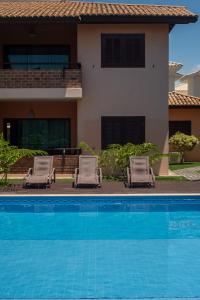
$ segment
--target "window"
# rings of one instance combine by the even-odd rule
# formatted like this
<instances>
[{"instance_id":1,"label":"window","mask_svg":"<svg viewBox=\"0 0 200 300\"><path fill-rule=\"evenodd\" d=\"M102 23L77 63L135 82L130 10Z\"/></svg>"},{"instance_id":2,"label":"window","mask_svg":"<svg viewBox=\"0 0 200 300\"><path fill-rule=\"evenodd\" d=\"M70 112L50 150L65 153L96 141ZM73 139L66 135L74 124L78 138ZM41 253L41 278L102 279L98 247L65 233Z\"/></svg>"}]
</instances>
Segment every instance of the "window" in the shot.
<instances>
[{"instance_id":1,"label":"window","mask_svg":"<svg viewBox=\"0 0 200 300\"><path fill-rule=\"evenodd\" d=\"M145 67L145 34L102 34L101 41L101 63L102 67Z\"/></svg>"},{"instance_id":2,"label":"window","mask_svg":"<svg viewBox=\"0 0 200 300\"><path fill-rule=\"evenodd\" d=\"M110 144L125 144L129 142L136 144L140 144L144 142L145 142L145 117L141 117L140 116L136 117L102 117L101 122L101 127L102 133L101 131L102 139L102 149L104 149Z\"/></svg>"},{"instance_id":3,"label":"window","mask_svg":"<svg viewBox=\"0 0 200 300\"><path fill-rule=\"evenodd\" d=\"M30 46L8 46L4 47L4 67L10 69L58 69L65 68L69 67L70 58L69 47L67 46L34 46L28 45Z\"/></svg>"},{"instance_id":4,"label":"window","mask_svg":"<svg viewBox=\"0 0 200 300\"><path fill-rule=\"evenodd\" d=\"M169 137L173 136L176 132L181 132L188 135L191 135L191 121L169 121Z\"/></svg>"},{"instance_id":5,"label":"window","mask_svg":"<svg viewBox=\"0 0 200 300\"><path fill-rule=\"evenodd\" d=\"M49 149L62 148L66 148L70 147L70 119L11 119L4 121L4 133L6 138L9 139L10 143L21 148L40 149L48 150Z\"/></svg>"}]
</instances>

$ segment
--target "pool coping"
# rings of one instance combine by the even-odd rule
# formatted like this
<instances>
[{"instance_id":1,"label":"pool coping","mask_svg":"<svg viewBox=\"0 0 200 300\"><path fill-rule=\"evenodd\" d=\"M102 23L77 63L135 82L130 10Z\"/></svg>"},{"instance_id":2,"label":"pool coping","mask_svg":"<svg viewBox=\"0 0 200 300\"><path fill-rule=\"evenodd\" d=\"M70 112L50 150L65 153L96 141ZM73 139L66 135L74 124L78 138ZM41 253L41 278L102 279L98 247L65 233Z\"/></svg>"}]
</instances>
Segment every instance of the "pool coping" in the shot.
<instances>
[{"instance_id":1,"label":"pool coping","mask_svg":"<svg viewBox=\"0 0 200 300\"><path fill-rule=\"evenodd\" d=\"M2 197L81 197L93 197L91 196L100 197L104 197L102 196L110 197L114 197L112 196L119 197L145 197L149 197L156 196L154 197L167 196L200 196L200 193L163 193L141 194L142 193L135 194L137 193L131 194L125 194L121 193L113 194L81 194L83 193L77 194L13 194L5 193L7 194L0 195L0 199Z\"/></svg>"}]
</instances>

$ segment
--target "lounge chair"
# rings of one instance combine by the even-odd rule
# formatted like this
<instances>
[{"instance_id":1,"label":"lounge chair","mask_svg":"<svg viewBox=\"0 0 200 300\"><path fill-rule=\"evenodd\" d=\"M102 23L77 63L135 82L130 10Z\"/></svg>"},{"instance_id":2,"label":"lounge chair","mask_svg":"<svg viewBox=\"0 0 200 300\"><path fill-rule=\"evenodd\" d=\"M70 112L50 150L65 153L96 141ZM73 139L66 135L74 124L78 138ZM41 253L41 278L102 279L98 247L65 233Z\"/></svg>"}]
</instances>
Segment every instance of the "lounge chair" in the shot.
<instances>
[{"instance_id":1,"label":"lounge chair","mask_svg":"<svg viewBox=\"0 0 200 300\"><path fill-rule=\"evenodd\" d=\"M146 185L150 187L155 187L155 177L153 171L153 170L149 165L149 157L147 156L131 156L130 159L130 169L128 166L127 170L127 174L128 186L131 187L135 184Z\"/></svg>"},{"instance_id":2,"label":"lounge chair","mask_svg":"<svg viewBox=\"0 0 200 300\"><path fill-rule=\"evenodd\" d=\"M96 187L100 187L102 183L102 173L101 168L98 168L98 157L96 156L80 155L79 158L79 168L75 168L74 181L73 186L76 188L82 186L88 186L88 185Z\"/></svg>"},{"instance_id":3,"label":"lounge chair","mask_svg":"<svg viewBox=\"0 0 200 300\"><path fill-rule=\"evenodd\" d=\"M24 185L25 187L31 185L39 185L50 186L52 182L55 182L55 168L53 168L53 156L37 156L35 157L34 158L34 164L33 168L29 168L27 175L24 178Z\"/></svg>"}]
</instances>

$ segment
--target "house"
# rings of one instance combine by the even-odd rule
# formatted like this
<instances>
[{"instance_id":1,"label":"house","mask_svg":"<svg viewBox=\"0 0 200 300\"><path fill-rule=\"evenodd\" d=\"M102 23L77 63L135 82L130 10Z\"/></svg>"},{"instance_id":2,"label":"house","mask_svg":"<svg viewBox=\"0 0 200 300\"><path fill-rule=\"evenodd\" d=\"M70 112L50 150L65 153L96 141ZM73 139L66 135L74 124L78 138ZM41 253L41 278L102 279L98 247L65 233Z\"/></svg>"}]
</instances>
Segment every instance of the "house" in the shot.
<instances>
[{"instance_id":1,"label":"house","mask_svg":"<svg viewBox=\"0 0 200 300\"><path fill-rule=\"evenodd\" d=\"M179 63L173 62L169 62L169 119L169 137L173 136L177 131L190 135L194 135L200 139L200 125L199 121L200 111L200 93L198 93L198 80L200 80L199 72L197 72L183 76L179 72L183 65ZM191 151L186 154L185 159L188 161L200 161L200 146L197 146ZM177 86L175 82L179 80L179 84ZM195 97L194 94L199 95L199 97ZM172 150L172 147L169 148Z\"/></svg>"},{"instance_id":2,"label":"house","mask_svg":"<svg viewBox=\"0 0 200 300\"><path fill-rule=\"evenodd\" d=\"M179 84L176 88L177 91L183 93L187 95L195 96L196 97L200 97L200 70L197 71L192 73L191 73L181 77L180 79L180 83Z\"/></svg>"},{"instance_id":3,"label":"house","mask_svg":"<svg viewBox=\"0 0 200 300\"><path fill-rule=\"evenodd\" d=\"M176 81L180 79L183 75L179 73L179 71L183 66L182 64L174 62L169 62L169 92L175 91L176 87L175 85Z\"/></svg>"},{"instance_id":4,"label":"house","mask_svg":"<svg viewBox=\"0 0 200 300\"><path fill-rule=\"evenodd\" d=\"M200 114L200 97L196 97L182 94L175 91L169 93L169 137L170 137L179 131L189 135L194 135L200 139L200 124L199 120ZM186 161L200 161L200 146L196 146L192 151L187 153L185 157Z\"/></svg>"},{"instance_id":5,"label":"house","mask_svg":"<svg viewBox=\"0 0 200 300\"><path fill-rule=\"evenodd\" d=\"M157 144L163 153L168 153L168 53L169 33L176 24L186 24L197 21L197 15L189 11L185 7L154 5L117 4L70 1L45 1L0 2L0 128L6 138L15 146L44 149L51 153L66 148L76 148L79 141L85 141L96 150L103 148L112 143L124 143L128 142L139 143L147 141ZM159 174L168 174L168 160L164 158L158 169Z\"/></svg>"}]
</instances>

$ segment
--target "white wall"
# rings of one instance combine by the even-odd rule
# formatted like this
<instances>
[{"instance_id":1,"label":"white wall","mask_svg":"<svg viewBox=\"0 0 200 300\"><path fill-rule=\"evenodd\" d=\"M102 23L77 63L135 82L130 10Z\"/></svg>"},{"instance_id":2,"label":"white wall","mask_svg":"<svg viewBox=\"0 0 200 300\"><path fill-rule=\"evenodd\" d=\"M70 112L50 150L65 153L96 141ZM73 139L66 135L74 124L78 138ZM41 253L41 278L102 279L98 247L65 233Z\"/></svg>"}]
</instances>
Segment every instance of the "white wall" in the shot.
<instances>
[{"instance_id":1,"label":"white wall","mask_svg":"<svg viewBox=\"0 0 200 300\"><path fill-rule=\"evenodd\" d=\"M176 78L176 74L170 74L169 72L169 92L171 92L175 90L175 84Z\"/></svg>"},{"instance_id":2,"label":"white wall","mask_svg":"<svg viewBox=\"0 0 200 300\"><path fill-rule=\"evenodd\" d=\"M78 103L78 141L83 140L96 149L100 149L101 145L101 116L146 116L146 141L152 142L158 145L163 152L168 152L168 25L159 24L137 25L133 24L105 25L96 25L80 24L78 27L78 60L82 65L82 76L83 98ZM146 37L146 68L101 68L101 33L145 33ZM160 166L160 174L167 174L168 170L168 164L166 158Z\"/></svg>"},{"instance_id":3,"label":"white wall","mask_svg":"<svg viewBox=\"0 0 200 300\"><path fill-rule=\"evenodd\" d=\"M188 86L187 82L185 83L184 81L182 84L181 82L178 86L177 84L175 91L179 93L181 93L185 95L188 95Z\"/></svg>"},{"instance_id":4,"label":"white wall","mask_svg":"<svg viewBox=\"0 0 200 300\"><path fill-rule=\"evenodd\" d=\"M196 97L200 97L200 77L199 75L195 75L197 76L194 76L190 78L189 77L188 84L188 94Z\"/></svg>"}]
</instances>

